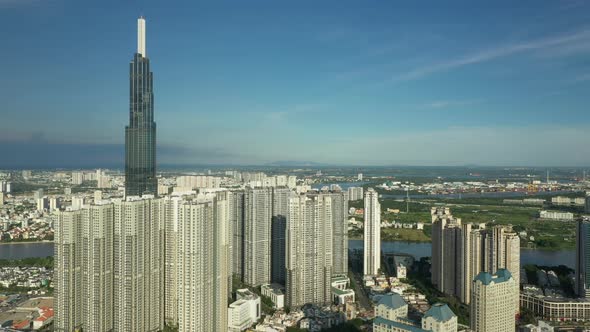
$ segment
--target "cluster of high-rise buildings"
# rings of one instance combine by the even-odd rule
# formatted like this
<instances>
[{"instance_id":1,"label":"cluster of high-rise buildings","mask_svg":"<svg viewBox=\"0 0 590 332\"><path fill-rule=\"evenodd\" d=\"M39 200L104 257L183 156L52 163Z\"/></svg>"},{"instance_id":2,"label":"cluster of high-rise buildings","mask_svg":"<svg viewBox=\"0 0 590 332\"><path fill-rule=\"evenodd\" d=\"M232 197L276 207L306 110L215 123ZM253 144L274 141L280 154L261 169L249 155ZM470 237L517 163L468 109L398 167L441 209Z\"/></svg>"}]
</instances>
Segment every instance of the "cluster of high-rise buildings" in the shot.
<instances>
[{"instance_id":1,"label":"cluster of high-rise buildings","mask_svg":"<svg viewBox=\"0 0 590 332\"><path fill-rule=\"evenodd\" d=\"M93 172L81 171L73 171L71 174L71 181L72 185L80 185L87 181L97 181L97 188L111 188L111 177L106 174L103 170L99 169Z\"/></svg>"},{"instance_id":2,"label":"cluster of high-rise buildings","mask_svg":"<svg viewBox=\"0 0 590 332\"><path fill-rule=\"evenodd\" d=\"M177 187L188 189L173 195L159 189L156 174L156 124L154 120L153 76L145 45L145 20L141 17L138 21L138 49L130 64L130 101L129 124L125 129L125 198L104 200L97 195L92 204L73 204L64 209L57 202L47 202L42 192L35 194L40 208L52 210L55 233L55 253L56 331L160 331L166 325L177 326L180 331L225 331L230 326L239 329L260 317L260 299L244 290L233 305L231 291L234 277L250 287L277 285L285 290L285 306L333 303L332 277L348 274L348 239L347 214L349 201L364 199L364 241L363 274L379 276L381 267L381 210L378 193L372 189L352 188L344 191L337 187L314 191L298 186L295 176L231 172L231 176L242 181L241 188L222 189L221 178L209 176L181 176L176 179ZM520 243L518 235L510 226L489 226L462 222L453 216L448 207L436 207L431 209L432 223L432 283L443 293L455 297L471 307L471 328L475 331L513 331L519 308ZM407 305L399 296L387 295L377 305L374 331L394 331L408 329L438 331L457 331L457 318L446 305L436 304L424 316L421 328L406 325ZM581 298L590 295L590 222L580 220L577 231L576 290ZM98 180L98 188L110 187L109 177L100 170L91 176L82 172L73 172L71 181L77 185L90 178ZM10 183L1 182L0 192L10 192ZM31 178L30 172L23 172L23 179Z\"/></svg>"},{"instance_id":3,"label":"cluster of high-rise buildings","mask_svg":"<svg viewBox=\"0 0 590 332\"><path fill-rule=\"evenodd\" d=\"M164 324L177 325L181 331L220 331L228 326L227 310L231 298L232 274L253 288L270 283L283 285L286 293L286 306L297 307L307 303L326 304L332 303L331 277L347 274L346 192L312 192L300 195L287 188L247 188L240 190L224 190L215 192L158 198L148 195L128 196L124 199L97 201L82 208L68 208L53 215L55 228L56 324L56 331L71 331L78 327L88 331L149 331L161 329Z\"/></svg>"},{"instance_id":4,"label":"cluster of high-rise buildings","mask_svg":"<svg viewBox=\"0 0 590 332\"><path fill-rule=\"evenodd\" d=\"M55 225L56 331L72 331L80 328L86 331L159 331L166 325L177 326L180 331L223 331L235 323L245 299L229 308L233 276L252 288L273 283L285 288L287 306L297 307L307 303L324 304L333 303L331 277L348 273L348 240L347 229L348 193L340 190L297 192L295 177L281 175L270 177L247 173L242 188L222 189L216 177L178 177L178 185L190 189L207 187L198 193L189 191L159 198L155 169L155 124L153 114L153 82L145 47L145 20L138 19L138 50L130 64L130 111L129 124L126 128L125 198L104 200L98 195L91 204L75 204L55 212L52 217ZM379 269L379 206L376 193L370 192L367 198L371 205L367 217L378 231L370 234L374 242L371 272ZM74 173L73 182L85 181L83 175Z\"/></svg>"},{"instance_id":5,"label":"cluster of high-rise buildings","mask_svg":"<svg viewBox=\"0 0 590 332\"><path fill-rule=\"evenodd\" d=\"M510 226L500 225L489 227L483 224L462 223L460 218L453 217L449 207L433 207L431 211L432 223L432 282L438 290L445 294L458 297L463 303L471 305L472 313L472 325L479 326L473 319L485 319L499 313L480 309L483 302L490 301L491 294L486 299L481 295L494 289L502 289L504 295L509 297L509 306L502 306L504 314L498 316L511 321L513 331L515 318L519 311L520 240L518 235ZM476 328L475 331L489 331L489 329Z\"/></svg>"},{"instance_id":6,"label":"cluster of high-rise buildings","mask_svg":"<svg viewBox=\"0 0 590 332\"><path fill-rule=\"evenodd\" d=\"M0 192L3 193L11 193L12 189L12 183L8 181L0 181Z\"/></svg>"}]
</instances>

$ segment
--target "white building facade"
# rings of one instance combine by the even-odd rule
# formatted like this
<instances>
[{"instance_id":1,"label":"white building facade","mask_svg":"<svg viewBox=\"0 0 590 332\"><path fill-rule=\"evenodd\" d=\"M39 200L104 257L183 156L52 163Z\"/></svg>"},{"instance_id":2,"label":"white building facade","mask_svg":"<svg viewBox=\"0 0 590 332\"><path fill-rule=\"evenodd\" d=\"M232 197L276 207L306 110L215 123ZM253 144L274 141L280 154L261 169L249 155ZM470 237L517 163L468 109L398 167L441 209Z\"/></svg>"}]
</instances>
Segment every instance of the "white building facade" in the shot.
<instances>
[{"instance_id":1,"label":"white building facade","mask_svg":"<svg viewBox=\"0 0 590 332\"><path fill-rule=\"evenodd\" d=\"M380 234L381 214L381 208L378 200L379 196L377 192L370 187L365 193L364 202L364 260L363 269L364 275L378 275L381 265L381 238Z\"/></svg>"}]
</instances>

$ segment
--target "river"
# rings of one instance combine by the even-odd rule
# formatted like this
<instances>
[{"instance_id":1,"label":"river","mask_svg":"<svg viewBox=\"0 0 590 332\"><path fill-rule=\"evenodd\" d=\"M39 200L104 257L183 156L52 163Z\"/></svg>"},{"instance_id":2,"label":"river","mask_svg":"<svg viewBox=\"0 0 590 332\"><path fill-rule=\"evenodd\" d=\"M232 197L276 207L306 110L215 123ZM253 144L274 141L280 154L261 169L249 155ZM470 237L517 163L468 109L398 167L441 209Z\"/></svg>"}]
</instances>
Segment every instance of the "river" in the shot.
<instances>
[{"instance_id":1,"label":"river","mask_svg":"<svg viewBox=\"0 0 590 332\"><path fill-rule=\"evenodd\" d=\"M551 266L563 264L571 268L575 268L575 251L573 250L550 251L527 249L521 249L521 265L531 264ZM386 253L403 253L412 255L418 259L422 257L427 257L431 256L431 242L402 242L398 241L388 242L384 241L382 244L382 251ZM349 240L349 249L363 249L363 240Z\"/></svg>"},{"instance_id":2,"label":"river","mask_svg":"<svg viewBox=\"0 0 590 332\"><path fill-rule=\"evenodd\" d=\"M521 265L529 264L544 265L558 265L562 264L575 269L575 251L571 250L551 251L525 249L521 249ZM44 257L53 255L53 243L20 243L18 244L6 244L0 245L0 259L14 259L32 257ZM418 259L422 257L427 257L431 255L431 243L427 242L416 243L412 242L401 242L397 241L389 242L382 242L382 251L389 253L404 253L412 255ZM363 249L363 240L349 240L349 249Z\"/></svg>"}]
</instances>

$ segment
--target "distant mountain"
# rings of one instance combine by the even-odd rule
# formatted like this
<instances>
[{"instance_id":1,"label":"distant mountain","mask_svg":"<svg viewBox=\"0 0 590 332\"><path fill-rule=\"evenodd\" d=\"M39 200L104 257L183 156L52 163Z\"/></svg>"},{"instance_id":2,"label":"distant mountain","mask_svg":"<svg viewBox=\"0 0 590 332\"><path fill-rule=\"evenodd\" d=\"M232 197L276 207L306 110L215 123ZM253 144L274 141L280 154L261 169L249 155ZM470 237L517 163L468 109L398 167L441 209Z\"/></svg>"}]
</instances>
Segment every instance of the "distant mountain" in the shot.
<instances>
[{"instance_id":1,"label":"distant mountain","mask_svg":"<svg viewBox=\"0 0 590 332\"><path fill-rule=\"evenodd\" d=\"M274 166L299 167L303 166L307 167L318 166L326 166L326 164L308 161L274 161L276 162L271 162L264 165L267 166Z\"/></svg>"}]
</instances>

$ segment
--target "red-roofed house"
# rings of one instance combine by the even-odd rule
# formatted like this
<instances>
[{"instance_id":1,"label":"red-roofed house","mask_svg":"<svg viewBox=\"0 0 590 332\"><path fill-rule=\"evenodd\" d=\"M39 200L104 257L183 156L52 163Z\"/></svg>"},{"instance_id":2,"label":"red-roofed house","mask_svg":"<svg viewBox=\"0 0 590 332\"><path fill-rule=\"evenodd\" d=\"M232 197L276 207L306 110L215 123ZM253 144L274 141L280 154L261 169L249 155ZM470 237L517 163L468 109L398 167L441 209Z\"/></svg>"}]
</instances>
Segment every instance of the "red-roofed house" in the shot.
<instances>
[{"instance_id":1,"label":"red-roofed house","mask_svg":"<svg viewBox=\"0 0 590 332\"><path fill-rule=\"evenodd\" d=\"M43 308L39 308L39 312L40 316L37 318L33 320L33 329L36 330L40 329L45 326L49 324L53 321L54 317L54 309L46 307L41 307Z\"/></svg>"},{"instance_id":2,"label":"red-roofed house","mask_svg":"<svg viewBox=\"0 0 590 332\"><path fill-rule=\"evenodd\" d=\"M24 320L13 324L12 327L14 329L20 330L21 329L26 329L30 328L30 321L28 320Z\"/></svg>"}]
</instances>

